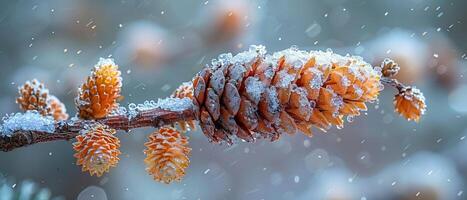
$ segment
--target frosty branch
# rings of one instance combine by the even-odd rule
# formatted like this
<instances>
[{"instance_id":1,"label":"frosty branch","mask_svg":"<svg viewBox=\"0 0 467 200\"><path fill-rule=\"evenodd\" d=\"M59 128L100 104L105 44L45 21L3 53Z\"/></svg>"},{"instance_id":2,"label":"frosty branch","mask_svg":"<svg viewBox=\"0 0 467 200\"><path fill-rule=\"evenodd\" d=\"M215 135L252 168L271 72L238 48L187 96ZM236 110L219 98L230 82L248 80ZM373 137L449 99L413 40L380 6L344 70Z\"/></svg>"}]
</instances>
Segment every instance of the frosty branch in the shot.
<instances>
[{"instance_id":1,"label":"frosty branch","mask_svg":"<svg viewBox=\"0 0 467 200\"><path fill-rule=\"evenodd\" d=\"M122 83L121 73L112 59L101 59L78 90L76 101L77 115L70 120L63 104L38 81L27 82L19 88L18 104L25 113L17 113L6 117L0 129L0 150L7 151L41 142L76 139L73 145L78 164L92 175L100 176L118 163L120 152L120 141L114 134L119 130L129 131L134 128L147 127L154 127L159 129L148 136L145 149L147 170L157 181L168 183L182 178L189 163L189 154L191 150L188 144L188 139L183 133L197 122L205 136L213 143L232 144L237 141L253 142L259 139L277 140L284 134L292 135L299 132L312 137L314 128L325 132L332 127L344 128L344 118L349 120L367 110L367 104L375 102L384 88L383 84L398 89L394 99L395 111L409 120L419 121L426 108L424 96L417 88L403 85L393 78L399 70L399 66L391 60L385 60L380 67L374 67L355 56L342 56L329 51L303 51L294 47L268 55L264 46L251 46L249 50L233 56L229 53L221 55L208 66L195 75L192 81L184 83L168 98L150 101L138 105L130 104L128 108L120 107L117 102L120 98ZM174 128L176 123L180 129Z\"/></svg>"},{"instance_id":2,"label":"frosty branch","mask_svg":"<svg viewBox=\"0 0 467 200\"><path fill-rule=\"evenodd\" d=\"M76 119L57 121L52 125L55 127L53 132L24 130L16 130L13 134L9 135L0 132L0 150L5 152L37 143L48 142L62 140L69 140L74 138L81 133L80 131L85 130L87 126L91 126L96 123L104 124L114 129L128 131L136 128L151 127L158 128L165 125L170 125L182 120L193 120L193 112L191 108L187 108L181 111L172 111L159 108L139 112L135 117L130 118L130 116L125 114L111 116L97 120L84 120Z\"/></svg>"}]
</instances>

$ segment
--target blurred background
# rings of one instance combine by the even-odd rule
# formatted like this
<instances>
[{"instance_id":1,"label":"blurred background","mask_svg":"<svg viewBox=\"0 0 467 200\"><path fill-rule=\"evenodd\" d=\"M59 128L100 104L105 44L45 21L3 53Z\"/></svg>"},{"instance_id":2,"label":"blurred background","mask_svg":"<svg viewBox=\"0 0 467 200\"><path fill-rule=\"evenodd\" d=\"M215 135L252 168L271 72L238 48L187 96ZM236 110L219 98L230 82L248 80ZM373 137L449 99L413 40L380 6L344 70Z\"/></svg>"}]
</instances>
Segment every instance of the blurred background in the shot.
<instances>
[{"instance_id":1,"label":"blurred background","mask_svg":"<svg viewBox=\"0 0 467 200\"><path fill-rule=\"evenodd\" d=\"M284 136L278 142L259 141L253 144L241 143L230 147L211 144L198 129L189 133L192 150L191 163L183 182L167 185L156 182L145 172L143 148L146 137L153 129L140 129L118 134L123 144L120 164L101 178L91 177L76 166L70 140L36 145L0 154L0 200L15 197L45 199L148 199L331 199L335 200L358 199L467 199L467 139L467 81L464 75L467 70L466 0L298 0L294 1L276 0L201 0L181 1L159 0L82 1L62 0L13 0L0 2L0 113L5 114L20 111L15 102L18 86L33 78L43 81L52 93L64 101L70 114L75 115L74 99L78 88L100 57L113 57L121 69L124 80L122 106L168 96L181 83L189 80L206 64L223 52L237 53L246 50L250 44L264 44L270 53L295 45L304 50L323 50L330 48L336 53L359 55L376 66L386 57L396 60L402 67L397 78L406 84L414 84L424 92L429 108L420 123L408 122L394 113L392 99L395 92L390 87L382 93L379 102L369 106L369 111L346 125L344 129L332 129L326 133L316 131L312 139L302 135Z\"/></svg>"}]
</instances>

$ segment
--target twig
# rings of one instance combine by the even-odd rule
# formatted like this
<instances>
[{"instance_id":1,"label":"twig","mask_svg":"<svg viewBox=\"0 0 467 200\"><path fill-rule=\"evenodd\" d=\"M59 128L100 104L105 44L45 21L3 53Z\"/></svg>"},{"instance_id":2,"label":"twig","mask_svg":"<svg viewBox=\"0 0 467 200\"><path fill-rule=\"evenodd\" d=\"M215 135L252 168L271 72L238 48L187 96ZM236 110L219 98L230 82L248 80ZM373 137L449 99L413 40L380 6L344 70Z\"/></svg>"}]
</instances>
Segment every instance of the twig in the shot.
<instances>
[{"instance_id":1,"label":"twig","mask_svg":"<svg viewBox=\"0 0 467 200\"><path fill-rule=\"evenodd\" d=\"M80 131L97 122L104 124L114 129L128 131L135 128L150 127L155 127L155 128L175 123L182 120L187 120L194 119L194 113L191 108L180 111L171 111L158 108L139 112L136 116L131 118L126 114L111 116L98 120L87 120L75 119L55 122L55 131L52 133L37 131L28 131L20 130L10 135L0 132L0 150L6 152L22 147L38 143L72 139L81 133Z\"/></svg>"},{"instance_id":2,"label":"twig","mask_svg":"<svg viewBox=\"0 0 467 200\"><path fill-rule=\"evenodd\" d=\"M406 86L398 81L398 80L386 77L382 77L381 80L382 83L384 84L395 88L399 91Z\"/></svg>"}]
</instances>

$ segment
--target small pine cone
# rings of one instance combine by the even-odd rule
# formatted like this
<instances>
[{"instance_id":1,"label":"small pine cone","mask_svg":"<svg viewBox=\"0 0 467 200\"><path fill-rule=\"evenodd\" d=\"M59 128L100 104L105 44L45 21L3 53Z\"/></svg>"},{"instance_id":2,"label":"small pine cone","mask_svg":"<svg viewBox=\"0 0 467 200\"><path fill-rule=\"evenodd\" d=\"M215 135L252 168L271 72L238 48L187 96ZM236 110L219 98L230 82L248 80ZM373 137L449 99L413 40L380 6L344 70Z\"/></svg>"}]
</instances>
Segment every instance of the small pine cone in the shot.
<instances>
[{"instance_id":1,"label":"small pine cone","mask_svg":"<svg viewBox=\"0 0 467 200\"><path fill-rule=\"evenodd\" d=\"M168 184L175 180L180 181L185 174L185 170L188 166L190 161L188 157L191 150L188 145L187 137L181 134L173 127L165 126L160 129L149 136L149 141L144 145L148 148L144 152L147 156L144 162L148 165L146 169L150 175L152 175L155 180L161 182Z\"/></svg>"},{"instance_id":2,"label":"small pine cone","mask_svg":"<svg viewBox=\"0 0 467 200\"><path fill-rule=\"evenodd\" d=\"M76 101L76 104L79 111L79 117L86 119L98 119L106 117L111 111L118 107L117 99L119 99L122 85L121 73L118 69L118 66L114 63L112 59L107 59L101 58L94 68L91 74L87 79L87 81L83 84L79 90L79 95Z\"/></svg>"},{"instance_id":3,"label":"small pine cone","mask_svg":"<svg viewBox=\"0 0 467 200\"><path fill-rule=\"evenodd\" d=\"M115 167L119 161L118 157L121 153L119 149L120 145L120 140L115 136L116 130L101 124L97 124L83 131L82 134L76 137L77 141L73 143L73 147L76 152L73 156L77 158L77 165L82 165L82 171L89 171L91 176L95 175L99 177L103 175L106 171L107 173L111 167Z\"/></svg>"},{"instance_id":4,"label":"small pine cone","mask_svg":"<svg viewBox=\"0 0 467 200\"><path fill-rule=\"evenodd\" d=\"M343 116L356 116L367 109L365 103L376 100L382 87L380 82L381 74L359 57L341 56L331 52L313 51L309 52L301 51L294 47L267 56L264 46L252 46L250 50L234 56L230 54L223 54L209 66L203 69L193 80L194 98L193 104L197 106L196 116L205 135L213 142L226 142L231 144L236 137L246 141L253 141L257 138L269 138L276 141L282 133L293 134L299 130L308 136L312 136L311 127L313 126L325 131L333 125L343 127Z\"/></svg>"},{"instance_id":5,"label":"small pine cone","mask_svg":"<svg viewBox=\"0 0 467 200\"><path fill-rule=\"evenodd\" d=\"M68 119L69 115L67 114L65 105L56 97L52 95L50 95L50 97L48 101L49 106L50 104L51 111L51 115L53 116L55 120L64 120Z\"/></svg>"},{"instance_id":6,"label":"small pine cone","mask_svg":"<svg viewBox=\"0 0 467 200\"><path fill-rule=\"evenodd\" d=\"M46 116L53 116L55 120L65 120L68 118L68 114L66 113L66 109L63 103L59 99L52 95L50 95L48 89L46 89L44 85L35 79L31 81L28 81L22 86L18 88L19 92L19 96L16 100L20 107L23 111L34 110L38 111L41 115Z\"/></svg>"},{"instance_id":7,"label":"small pine cone","mask_svg":"<svg viewBox=\"0 0 467 200\"><path fill-rule=\"evenodd\" d=\"M42 83L35 79L31 81L28 81L22 86L18 88L19 92L19 96L16 100L17 103L23 111L32 110L37 110L40 114L45 116L51 114L51 109L48 103L49 95L49 91L45 87Z\"/></svg>"},{"instance_id":8,"label":"small pine cone","mask_svg":"<svg viewBox=\"0 0 467 200\"><path fill-rule=\"evenodd\" d=\"M185 82L176 89L171 96L173 98L179 98L181 99L186 98L193 99L193 86L192 82ZM181 121L177 122L177 123L183 133L189 130L195 130L195 121L193 120L189 120L187 121Z\"/></svg>"},{"instance_id":9,"label":"small pine cone","mask_svg":"<svg viewBox=\"0 0 467 200\"><path fill-rule=\"evenodd\" d=\"M420 91L420 90L414 87L402 87L404 88L400 89L399 93L395 95L394 100L395 111L399 113L402 116L409 120L413 120L417 122L418 122L420 118L424 113L426 109L425 99L424 95Z\"/></svg>"},{"instance_id":10,"label":"small pine cone","mask_svg":"<svg viewBox=\"0 0 467 200\"><path fill-rule=\"evenodd\" d=\"M400 66L394 61L390 59L387 58L382 62L381 67L382 71L382 75L385 77L392 77L396 76L400 69Z\"/></svg>"}]
</instances>

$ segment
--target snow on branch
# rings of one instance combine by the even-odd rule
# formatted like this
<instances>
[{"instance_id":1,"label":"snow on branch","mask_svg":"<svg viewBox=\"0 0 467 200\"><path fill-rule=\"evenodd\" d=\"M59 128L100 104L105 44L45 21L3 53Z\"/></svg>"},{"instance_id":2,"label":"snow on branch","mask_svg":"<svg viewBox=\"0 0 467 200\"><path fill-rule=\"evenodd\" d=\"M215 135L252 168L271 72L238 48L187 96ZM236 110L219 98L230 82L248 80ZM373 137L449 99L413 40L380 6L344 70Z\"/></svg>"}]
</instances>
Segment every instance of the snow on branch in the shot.
<instances>
[{"instance_id":1,"label":"snow on branch","mask_svg":"<svg viewBox=\"0 0 467 200\"><path fill-rule=\"evenodd\" d=\"M138 105L133 108L132 104L129 105L128 112L121 112L127 108L120 107L119 110L108 117L96 120L88 120L73 118L69 120L55 121L50 116L43 116L34 111L28 111L24 113L18 113L5 117L0 130L0 150L6 152L21 147L37 143L61 140L69 140L79 135L81 130L85 129L88 126L97 123L102 123L114 129L127 131L134 128L149 127L159 127L175 123L182 120L190 120L194 119L192 102L188 99L167 98L165 99L160 99L156 102L150 101Z\"/></svg>"}]
</instances>

